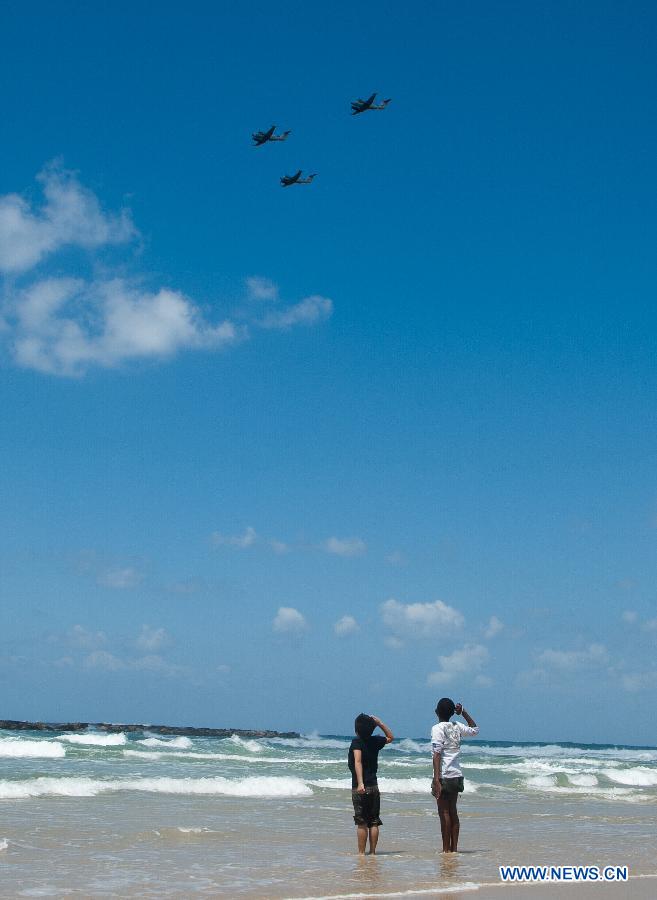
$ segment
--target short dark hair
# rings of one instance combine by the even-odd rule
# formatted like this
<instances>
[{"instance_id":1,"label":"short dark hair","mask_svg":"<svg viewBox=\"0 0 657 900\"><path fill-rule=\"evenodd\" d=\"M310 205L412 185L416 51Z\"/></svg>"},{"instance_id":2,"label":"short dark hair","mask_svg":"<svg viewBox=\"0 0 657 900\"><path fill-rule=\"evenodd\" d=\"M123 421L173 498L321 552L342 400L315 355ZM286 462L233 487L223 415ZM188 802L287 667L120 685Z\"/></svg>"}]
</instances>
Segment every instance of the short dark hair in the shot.
<instances>
[{"instance_id":1,"label":"short dark hair","mask_svg":"<svg viewBox=\"0 0 657 900\"><path fill-rule=\"evenodd\" d=\"M452 699L448 698L443 698L438 701L435 711L440 720L448 720L455 714L455 705Z\"/></svg>"},{"instance_id":2,"label":"short dark hair","mask_svg":"<svg viewBox=\"0 0 657 900\"><path fill-rule=\"evenodd\" d=\"M370 716L364 713L360 713L355 720L355 733L362 738L370 738L376 726L374 719Z\"/></svg>"}]
</instances>

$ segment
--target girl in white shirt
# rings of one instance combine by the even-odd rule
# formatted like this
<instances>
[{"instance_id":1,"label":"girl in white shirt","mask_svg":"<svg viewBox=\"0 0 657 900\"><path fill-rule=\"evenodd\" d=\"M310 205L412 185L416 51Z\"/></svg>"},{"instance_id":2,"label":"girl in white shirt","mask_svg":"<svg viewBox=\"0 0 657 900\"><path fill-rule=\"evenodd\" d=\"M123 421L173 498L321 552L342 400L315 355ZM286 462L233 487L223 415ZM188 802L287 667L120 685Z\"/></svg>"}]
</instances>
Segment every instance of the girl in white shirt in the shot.
<instances>
[{"instance_id":1,"label":"girl in white shirt","mask_svg":"<svg viewBox=\"0 0 657 900\"><path fill-rule=\"evenodd\" d=\"M431 736L433 768L432 793L437 801L443 844L443 852L457 852L460 824L457 809L458 794L464 790L464 782L460 764L460 747L462 737L475 736L479 733L479 729L472 717L464 710L461 703L456 704L449 698L442 698L438 703L435 711L439 719L439 723L433 726ZM462 715L467 724L449 721L454 714Z\"/></svg>"}]
</instances>

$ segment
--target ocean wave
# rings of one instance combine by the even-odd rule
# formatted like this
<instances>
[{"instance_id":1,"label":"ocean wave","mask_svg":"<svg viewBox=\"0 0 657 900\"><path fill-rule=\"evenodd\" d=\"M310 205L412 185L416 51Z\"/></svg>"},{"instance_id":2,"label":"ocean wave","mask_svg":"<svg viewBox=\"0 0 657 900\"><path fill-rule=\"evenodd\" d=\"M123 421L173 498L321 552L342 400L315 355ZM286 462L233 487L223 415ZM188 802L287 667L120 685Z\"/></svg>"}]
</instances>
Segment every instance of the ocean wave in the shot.
<instances>
[{"instance_id":1,"label":"ocean wave","mask_svg":"<svg viewBox=\"0 0 657 900\"><path fill-rule=\"evenodd\" d=\"M464 893L479 890L482 885L474 882L463 882L459 884L454 884L447 887L413 888L397 891L393 890L382 892L376 894L359 892L346 894L316 895L298 899L300 900L368 900L373 897L382 898L402 898L416 896L438 896L444 894Z\"/></svg>"},{"instance_id":2,"label":"ocean wave","mask_svg":"<svg viewBox=\"0 0 657 900\"><path fill-rule=\"evenodd\" d=\"M127 757L155 760L176 761L181 759L200 760L212 760L235 761L251 764L284 764L296 767L301 764L305 764L313 766L336 766L336 760L317 759L302 757L247 757L243 755L222 753L202 752L203 751L169 753L161 751L135 750L125 749L122 754Z\"/></svg>"},{"instance_id":3,"label":"ocean wave","mask_svg":"<svg viewBox=\"0 0 657 900\"><path fill-rule=\"evenodd\" d=\"M578 785L564 786L558 785L556 777L543 775L526 779L524 787L534 790L571 796L576 795L584 795L601 799L635 801L642 799L639 791L626 788L608 787L588 785Z\"/></svg>"},{"instance_id":4,"label":"ocean wave","mask_svg":"<svg viewBox=\"0 0 657 900\"><path fill-rule=\"evenodd\" d=\"M222 739L223 742L232 744L251 753L261 753L265 748L262 743L255 739L245 739L236 734L232 734L229 738Z\"/></svg>"},{"instance_id":5,"label":"ocean wave","mask_svg":"<svg viewBox=\"0 0 657 900\"><path fill-rule=\"evenodd\" d=\"M381 793L397 794L406 793L417 793L430 794L431 778L417 778L399 779L382 777L377 780ZM309 780L308 783L321 789L328 789L351 790L351 778L331 778L316 780Z\"/></svg>"},{"instance_id":6,"label":"ocean wave","mask_svg":"<svg viewBox=\"0 0 657 900\"><path fill-rule=\"evenodd\" d=\"M65 755L65 749L63 745L57 741L37 740L27 740L20 738L9 738L5 739L0 739L0 757L19 758L63 758Z\"/></svg>"},{"instance_id":7,"label":"ocean wave","mask_svg":"<svg viewBox=\"0 0 657 900\"><path fill-rule=\"evenodd\" d=\"M571 784L581 787L593 787L599 784L598 778L594 775L582 773L584 774L570 774L568 778Z\"/></svg>"},{"instance_id":8,"label":"ocean wave","mask_svg":"<svg viewBox=\"0 0 657 900\"><path fill-rule=\"evenodd\" d=\"M603 774L610 780L616 783L624 785L642 787L649 787L657 785L657 770L639 766L629 769L607 769L603 770Z\"/></svg>"},{"instance_id":9,"label":"ocean wave","mask_svg":"<svg viewBox=\"0 0 657 900\"><path fill-rule=\"evenodd\" d=\"M266 799L310 796L314 792L305 782L295 777L259 777L255 776L235 780L219 777L200 778L196 779L162 777L104 780L87 777L40 777L35 779L19 781L0 780L0 799L25 799L47 796L78 797L92 797L102 793L115 792L136 792L190 795L214 795L234 797Z\"/></svg>"},{"instance_id":10,"label":"ocean wave","mask_svg":"<svg viewBox=\"0 0 657 900\"><path fill-rule=\"evenodd\" d=\"M392 750L408 753L415 753L428 754L431 750L431 744L428 742L421 744L410 738L405 738L394 744Z\"/></svg>"},{"instance_id":11,"label":"ocean wave","mask_svg":"<svg viewBox=\"0 0 657 900\"><path fill-rule=\"evenodd\" d=\"M141 744L150 748L177 749L189 749L194 745L190 738L183 736L180 736L169 739L162 739L154 737L150 737L136 741Z\"/></svg>"},{"instance_id":12,"label":"ocean wave","mask_svg":"<svg viewBox=\"0 0 657 900\"><path fill-rule=\"evenodd\" d=\"M65 741L71 744L104 747L124 746L128 741L124 732L113 734L97 734L93 733L85 734L64 735L57 739Z\"/></svg>"},{"instance_id":13,"label":"ocean wave","mask_svg":"<svg viewBox=\"0 0 657 900\"><path fill-rule=\"evenodd\" d=\"M587 760L593 763L597 761L609 759L632 762L657 762L657 749L646 749L622 747L580 747L571 745L565 746L557 744L521 746L523 745L495 746L483 744L473 744L464 741L461 748L463 753L468 756L475 755L499 757L507 757L532 758L539 757L569 759L583 762Z\"/></svg>"},{"instance_id":14,"label":"ocean wave","mask_svg":"<svg viewBox=\"0 0 657 900\"><path fill-rule=\"evenodd\" d=\"M5 839L0 839L0 851L4 851L4 850L8 849L8 841Z\"/></svg>"},{"instance_id":15,"label":"ocean wave","mask_svg":"<svg viewBox=\"0 0 657 900\"><path fill-rule=\"evenodd\" d=\"M307 735L304 735L299 738L266 738L267 743L305 749L334 749L345 750L349 747L351 740L349 737L344 739L321 737L316 731Z\"/></svg>"}]
</instances>

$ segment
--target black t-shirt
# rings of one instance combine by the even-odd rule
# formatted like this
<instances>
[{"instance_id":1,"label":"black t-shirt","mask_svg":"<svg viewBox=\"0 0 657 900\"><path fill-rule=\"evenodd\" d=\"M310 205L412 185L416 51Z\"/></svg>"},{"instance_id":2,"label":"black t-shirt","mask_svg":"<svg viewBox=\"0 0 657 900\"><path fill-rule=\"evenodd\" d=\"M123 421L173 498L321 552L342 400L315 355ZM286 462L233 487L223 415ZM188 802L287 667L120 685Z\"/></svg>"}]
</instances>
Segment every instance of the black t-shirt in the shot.
<instances>
[{"instance_id":1,"label":"black t-shirt","mask_svg":"<svg viewBox=\"0 0 657 900\"><path fill-rule=\"evenodd\" d=\"M354 749L360 749L362 754L363 782L365 786L377 786L378 753L387 742L387 739L381 735L365 738L355 737L352 741L349 749L348 758L348 766L352 774L352 789L356 788L358 784L355 772Z\"/></svg>"}]
</instances>

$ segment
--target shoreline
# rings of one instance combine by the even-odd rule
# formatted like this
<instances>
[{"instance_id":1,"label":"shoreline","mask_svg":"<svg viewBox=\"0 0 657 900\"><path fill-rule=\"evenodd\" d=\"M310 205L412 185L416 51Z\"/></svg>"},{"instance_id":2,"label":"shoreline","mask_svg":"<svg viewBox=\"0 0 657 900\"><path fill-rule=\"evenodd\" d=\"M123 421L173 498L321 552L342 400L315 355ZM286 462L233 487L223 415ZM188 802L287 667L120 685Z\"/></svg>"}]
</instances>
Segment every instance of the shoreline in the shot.
<instances>
[{"instance_id":1,"label":"shoreline","mask_svg":"<svg viewBox=\"0 0 657 900\"><path fill-rule=\"evenodd\" d=\"M204 737L228 737L235 735L246 738L299 738L300 734L292 731L282 732L271 730L228 728L221 728L143 724L69 722L65 723L56 723L34 722L15 720L0 720L0 730L15 731L65 732L80 733L91 729L108 733L126 732L131 733L149 732L157 734Z\"/></svg>"}]
</instances>

